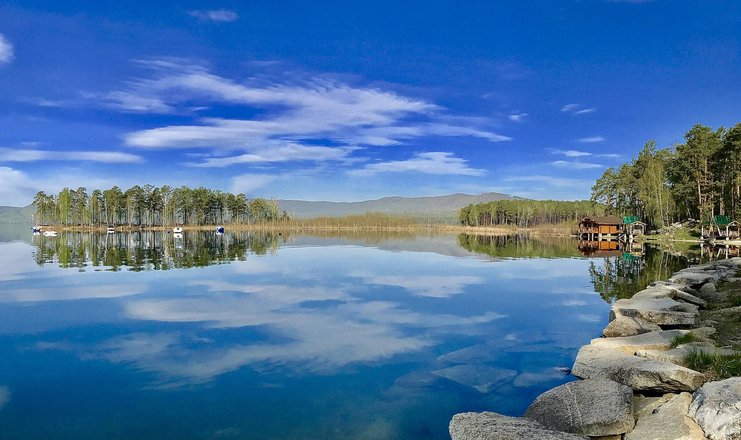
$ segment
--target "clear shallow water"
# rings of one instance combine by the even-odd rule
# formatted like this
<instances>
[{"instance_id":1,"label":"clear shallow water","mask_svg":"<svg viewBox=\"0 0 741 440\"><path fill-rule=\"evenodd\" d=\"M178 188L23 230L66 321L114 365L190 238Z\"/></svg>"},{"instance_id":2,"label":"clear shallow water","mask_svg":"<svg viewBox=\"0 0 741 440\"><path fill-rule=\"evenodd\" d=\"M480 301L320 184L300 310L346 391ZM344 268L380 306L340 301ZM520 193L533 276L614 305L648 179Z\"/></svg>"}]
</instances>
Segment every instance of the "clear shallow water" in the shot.
<instances>
[{"instance_id":1,"label":"clear shallow water","mask_svg":"<svg viewBox=\"0 0 741 440\"><path fill-rule=\"evenodd\" d=\"M448 419L456 412L486 409L519 416L542 391L573 379L561 368L570 367L579 347L600 333L607 321L610 296L618 269L624 283L640 277L647 269L629 272L622 260L575 258L575 242L565 241L550 243L522 240L495 242L452 236L381 235L348 237L291 237L271 235L191 233L181 240L162 234L101 235L68 234L52 239L34 236L34 243L0 242L0 439L446 439ZM662 256L657 266L671 270L679 262Z\"/></svg>"}]
</instances>

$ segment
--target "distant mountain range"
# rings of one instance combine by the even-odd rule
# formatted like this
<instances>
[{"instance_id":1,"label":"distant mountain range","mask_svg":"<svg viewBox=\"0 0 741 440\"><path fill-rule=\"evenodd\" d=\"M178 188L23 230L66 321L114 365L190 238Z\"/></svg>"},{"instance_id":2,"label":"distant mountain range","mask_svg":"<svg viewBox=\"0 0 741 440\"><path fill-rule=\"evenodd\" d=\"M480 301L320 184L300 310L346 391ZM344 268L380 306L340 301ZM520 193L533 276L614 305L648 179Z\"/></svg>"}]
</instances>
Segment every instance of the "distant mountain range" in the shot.
<instances>
[{"instance_id":1,"label":"distant mountain range","mask_svg":"<svg viewBox=\"0 0 741 440\"><path fill-rule=\"evenodd\" d=\"M491 192L477 195L463 194L423 197L385 197L380 199L357 202L338 202L316 201L282 200L277 201L281 210L284 210L296 218L308 218L326 216L332 217L361 214L369 212L411 216L421 220L430 220L444 222L450 222L455 220L461 207L474 203L478 203L517 198L504 194ZM32 224L33 205L24 207L16 207L0 206L0 224Z\"/></svg>"},{"instance_id":2,"label":"distant mountain range","mask_svg":"<svg viewBox=\"0 0 741 440\"><path fill-rule=\"evenodd\" d=\"M516 198L505 194L491 192L477 195L463 194L456 194L426 197L385 197L380 199L358 202L338 202L283 200L278 200L279 208L298 218L308 218L324 216L342 216L375 212L397 215L406 215L421 219L426 219L442 221L451 221L457 218L458 212L462 207L474 203L479 203Z\"/></svg>"},{"instance_id":3,"label":"distant mountain range","mask_svg":"<svg viewBox=\"0 0 741 440\"><path fill-rule=\"evenodd\" d=\"M20 207L0 206L0 224L32 224L32 216L35 212L33 205L30 205L25 207Z\"/></svg>"}]
</instances>

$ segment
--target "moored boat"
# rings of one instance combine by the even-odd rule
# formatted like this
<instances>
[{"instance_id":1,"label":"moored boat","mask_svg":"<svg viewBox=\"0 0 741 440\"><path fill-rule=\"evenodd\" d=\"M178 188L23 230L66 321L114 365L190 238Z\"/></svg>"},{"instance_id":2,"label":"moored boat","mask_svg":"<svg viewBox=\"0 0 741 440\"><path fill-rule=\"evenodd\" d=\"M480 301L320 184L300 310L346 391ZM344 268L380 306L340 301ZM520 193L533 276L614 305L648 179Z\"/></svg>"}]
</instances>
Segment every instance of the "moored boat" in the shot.
<instances>
[{"instance_id":1,"label":"moored boat","mask_svg":"<svg viewBox=\"0 0 741 440\"><path fill-rule=\"evenodd\" d=\"M183 232L183 228L179 226L177 226L173 228L173 232L177 234L181 234Z\"/></svg>"},{"instance_id":2,"label":"moored boat","mask_svg":"<svg viewBox=\"0 0 741 440\"><path fill-rule=\"evenodd\" d=\"M223 234L225 231L224 227L222 226L217 226L216 229L217 234Z\"/></svg>"},{"instance_id":3,"label":"moored boat","mask_svg":"<svg viewBox=\"0 0 741 440\"><path fill-rule=\"evenodd\" d=\"M43 234L44 236L49 237L55 237L59 234L57 232L52 230L53 231L44 231Z\"/></svg>"},{"instance_id":4,"label":"moored boat","mask_svg":"<svg viewBox=\"0 0 741 440\"><path fill-rule=\"evenodd\" d=\"M108 226L107 229L107 234L114 234L115 232L115 227L113 226Z\"/></svg>"}]
</instances>

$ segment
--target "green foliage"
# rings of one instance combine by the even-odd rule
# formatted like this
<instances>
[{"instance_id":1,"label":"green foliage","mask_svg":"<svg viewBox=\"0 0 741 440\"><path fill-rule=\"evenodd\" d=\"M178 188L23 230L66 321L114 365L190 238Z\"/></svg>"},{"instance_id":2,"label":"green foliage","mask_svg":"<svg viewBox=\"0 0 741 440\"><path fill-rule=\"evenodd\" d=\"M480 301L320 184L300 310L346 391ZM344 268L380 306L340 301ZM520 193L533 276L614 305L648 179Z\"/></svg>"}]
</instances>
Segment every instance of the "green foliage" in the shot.
<instances>
[{"instance_id":1,"label":"green foliage","mask_svg":"<svg viewBox=\"0 0 741 440\"><path fill-rule=\"evenodd\" d=\"M512 200L503 200L469 205L461 209L459 213L459 223L468 226L484 226L511 225L519 227L532 227L547 224L559 224L567 221L576 222L584 217L604 214L604 209L602 205L593 203L589 201L564 201L516 199Z\"/></svg>"},{"instance_id":2,"label":"green foliage","mask_svg":"<svg viewBox=\"0 0 741 440\"><path fill-rule=\"evenodd\" d=\"M693 332L689 332L683 335L675 336L670 342L670 348L672 349L684 344L695 342L699 341L699 338Z\"/></svg>"},{"instance_id":3,"label":"green foliage","mask_svg":"<svg viewBox=\"0 0 741 440\"><path fill-rule=\"evenodd\" d=\"M717 380L733 377L741 376L741 353L737 352L732 354L710 353L694 350L687 354L684 359L685 365L689 368L712 376L712 379Z\"/></svg>"},{"instance_id":4,"label":"green foliage","mask_svg":"<svg viewBox=\"0 0 741 440\"><path fill-rule=\"evenodd\" d=\"M124 191L116 186L105 190L95 189L89 194L83 186L74 191L65 187L57 196L49 195L42 191L34 196L35 221L40 224L50 224L84 226L98 226L116 224L125 224L131 227L138 226L165 226L173 224L201 225L208 224L270 222L287 220L289 216L284 212L279 212L277 201L258 198L248 201L244 194L232 194L200 187L194 189L184 186L174 189L166 185L159 188L148 184L143 186L136 185Z\"/></svg>"},{"instance_id":5,"label":"green foliage","mask_svg":"<svg viewBox=\"0 0 741 440\"><path fill-rule=\"evenodd\" d=\"M654 141L648 141L636 158L616 169L608 168L592 187L592 201L606 205L608 213L618 215L638 215L651 225L659 228L678 220L690 218L708 222L716 214L728 215L741 219L741 122L729 129L721 128L716 130L698 123L685 134L685 142L672 148L657 149Z\"/></svg>"}]
</instances>

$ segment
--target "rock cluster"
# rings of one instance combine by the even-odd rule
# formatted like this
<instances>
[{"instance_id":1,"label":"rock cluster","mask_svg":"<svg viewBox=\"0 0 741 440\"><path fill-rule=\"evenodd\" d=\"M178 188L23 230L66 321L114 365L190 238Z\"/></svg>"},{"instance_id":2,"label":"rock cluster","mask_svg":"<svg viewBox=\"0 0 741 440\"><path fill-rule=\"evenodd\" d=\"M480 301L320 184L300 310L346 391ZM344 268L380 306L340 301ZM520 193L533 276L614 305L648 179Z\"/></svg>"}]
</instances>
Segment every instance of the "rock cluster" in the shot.
<instances>
[{"instance_id":1,"label":"rock cluster","mask_svg":"<svg viewBox=\"0 0 741 440\"><path fill-rule=\"evenodd\" d=\"M616 301L611 308L609 324L603 332L604 337L595 339L580 349L571 373L582 380L565 384L550 390L537 397L523 417L509 417L490 412L457 414L449 424L452 440L541 439L666 440L741 440L741 378L737 377L720 381L707 383L704 375L683 365L686 354L693 351L726 354L734 351L714 346L707 338L716 330L709 328L698 328L699 310L722 298L717 289L717 284L735 276L741 267L741 258L733 258L680 270L667 281L657 281L631 298ZM689 342L674 347L679 337Z\"/></svg>"}]
</instances>

